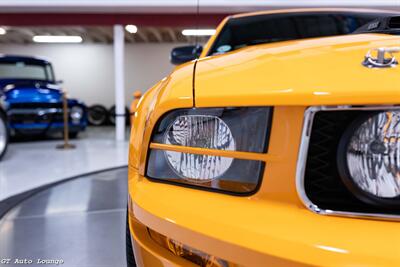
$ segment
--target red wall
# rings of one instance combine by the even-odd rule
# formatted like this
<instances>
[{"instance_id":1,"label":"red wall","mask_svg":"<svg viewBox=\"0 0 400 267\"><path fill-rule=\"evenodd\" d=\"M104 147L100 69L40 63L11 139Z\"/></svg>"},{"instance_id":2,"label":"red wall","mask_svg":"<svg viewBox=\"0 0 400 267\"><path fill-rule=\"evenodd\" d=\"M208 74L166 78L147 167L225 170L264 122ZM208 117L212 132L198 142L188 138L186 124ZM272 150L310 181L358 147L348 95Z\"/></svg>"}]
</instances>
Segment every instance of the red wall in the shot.
<instances>
[{"instance_id":1,"label":"red wall","mask_svg":"<svg viewBox=\"0 0 400 267\"><path fill-rule=\"evenodd\" d=\"M216 26L227 14L202 14L198 16L195 14L92 14L83 14L52 13L48 14L44 13L31 13L29 14L9 13L7 14L0 14L0 25L9 26L52 26L63 25L67 26L72 25L96 25L133 24L141 26L173 26L192 27L196 25L203 27L204 26Z\"/></svg>"}]
</instances>

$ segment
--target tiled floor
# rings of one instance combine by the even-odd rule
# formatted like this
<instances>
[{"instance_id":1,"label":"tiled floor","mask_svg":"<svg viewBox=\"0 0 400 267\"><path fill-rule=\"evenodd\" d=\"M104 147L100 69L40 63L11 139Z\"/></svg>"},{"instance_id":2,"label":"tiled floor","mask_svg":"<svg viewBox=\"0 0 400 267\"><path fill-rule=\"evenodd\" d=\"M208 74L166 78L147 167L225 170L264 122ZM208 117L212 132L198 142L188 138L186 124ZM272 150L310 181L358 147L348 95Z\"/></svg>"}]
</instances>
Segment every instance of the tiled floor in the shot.
<instances>
[{"instance_id":1,"label":"tiled floor","mask_svg":"<svg viewBox=\"0 0 400 267\"><path fill-rule=\"evenodd\" d=\"M116 142L114 139L114 127L90 128L77 139L71 142L76 145L76 149L70 150L62 150L56 149L56 145L60 144L61 140L57 139L34 141L20 141L11 143L6 155L0 163L0 201L12 196L40 186L85 173L114 167L127 165L128 149L128 142Z\"/></svg>"},{"instance_id":2,"label":"tiled floor","mask_svg":"<svg viewBox=\"0 0 400 267\"><path fill-rule=\"evenodd\" d=\"M118 169L89 175L63 183L47 189L27 199L15 207L4 217L0 221L0 259L10 259L11 263L4 266L21 266L15 263L15 260L27 260L33 262L28 266L44 266L38 263L38 259L63 261L63 264L48 264L48 266L81 267L126 267L125 244L127 192L127 167Z\"/></svg>"}]
</instances>

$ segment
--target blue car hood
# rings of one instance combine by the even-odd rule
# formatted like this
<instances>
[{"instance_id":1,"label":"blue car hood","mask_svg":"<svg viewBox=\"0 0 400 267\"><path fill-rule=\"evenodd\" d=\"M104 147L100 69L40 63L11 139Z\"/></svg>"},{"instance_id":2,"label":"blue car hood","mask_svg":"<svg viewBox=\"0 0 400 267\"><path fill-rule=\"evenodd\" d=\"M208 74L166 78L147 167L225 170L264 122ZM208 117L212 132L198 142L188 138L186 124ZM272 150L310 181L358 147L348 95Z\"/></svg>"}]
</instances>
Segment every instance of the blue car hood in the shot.
<instances>
[{"instance_id":1,"label":"blue car hood","mask_svg":"<svg viewBox=\"0 0 400 267\"><path fill-rule=\"evenodd\" d=\"M4 85L2 87L5 93L6 101L11 104L14 103L30 103L34 102L51 103L56 103L62 101L62 94L59 86L57 85L41 81L28 80L24 81L13 82L9 81L0 81L0 85Z\"/></svg>"}]
</instances>

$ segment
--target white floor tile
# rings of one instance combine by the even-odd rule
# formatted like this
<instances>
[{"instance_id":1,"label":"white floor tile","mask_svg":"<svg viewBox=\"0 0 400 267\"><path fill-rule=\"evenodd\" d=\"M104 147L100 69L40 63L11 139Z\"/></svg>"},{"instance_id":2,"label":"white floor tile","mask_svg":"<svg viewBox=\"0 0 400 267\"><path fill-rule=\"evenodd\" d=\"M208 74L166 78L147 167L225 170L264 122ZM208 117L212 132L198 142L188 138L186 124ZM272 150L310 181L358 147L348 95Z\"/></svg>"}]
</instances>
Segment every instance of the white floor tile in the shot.
<instances>
[{"instance_id":1,"label":"white floor tile","mask_svg":"<svg viewBox=\"0 0 400 267\"><path fill-rule=\"evenodd\" d=\"M89 128L87 132L82 135L76 140L72 140L71 143L75 144L77 148L70 150L62 150L56 149L56 145L62 143L61 140L52 140L23 142L12 142L4 158L0 163L0 201L19 193L47 184L85 173L109 168L127 165L128 157L128 142L116 142L114 139L114 127L102 127L100 128Z\"/></svg>"}]
</instances>

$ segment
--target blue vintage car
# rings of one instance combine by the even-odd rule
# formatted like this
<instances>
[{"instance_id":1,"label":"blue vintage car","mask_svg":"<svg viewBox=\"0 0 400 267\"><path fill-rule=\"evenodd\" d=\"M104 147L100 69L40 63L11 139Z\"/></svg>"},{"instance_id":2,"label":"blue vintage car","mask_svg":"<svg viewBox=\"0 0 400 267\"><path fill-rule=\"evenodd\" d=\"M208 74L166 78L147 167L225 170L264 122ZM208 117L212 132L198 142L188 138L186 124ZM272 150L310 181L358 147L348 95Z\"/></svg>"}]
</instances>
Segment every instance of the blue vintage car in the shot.
<instances>
[{"instance_id":1,"label":"blue vintage car","mask_svg":"<svg viewBox=\"0 0 400 267\"><path fill-rule=\"evenodd\" d=\"M46 60L32 57L14 56L8 56L2 55L0 58L0 90L2 90L5 96L6 110L8 121L9 131L11 135L43 135L56 132L62 132L64 128L63 119L63 110L62 93L60 83L56 81L53 69L51 63ZM83 102L73 99L68 99L69 127L70 137L75 138L80 131L84 131L87 125L86 112L86 107Z\"/></svg>"}]
</instances>

